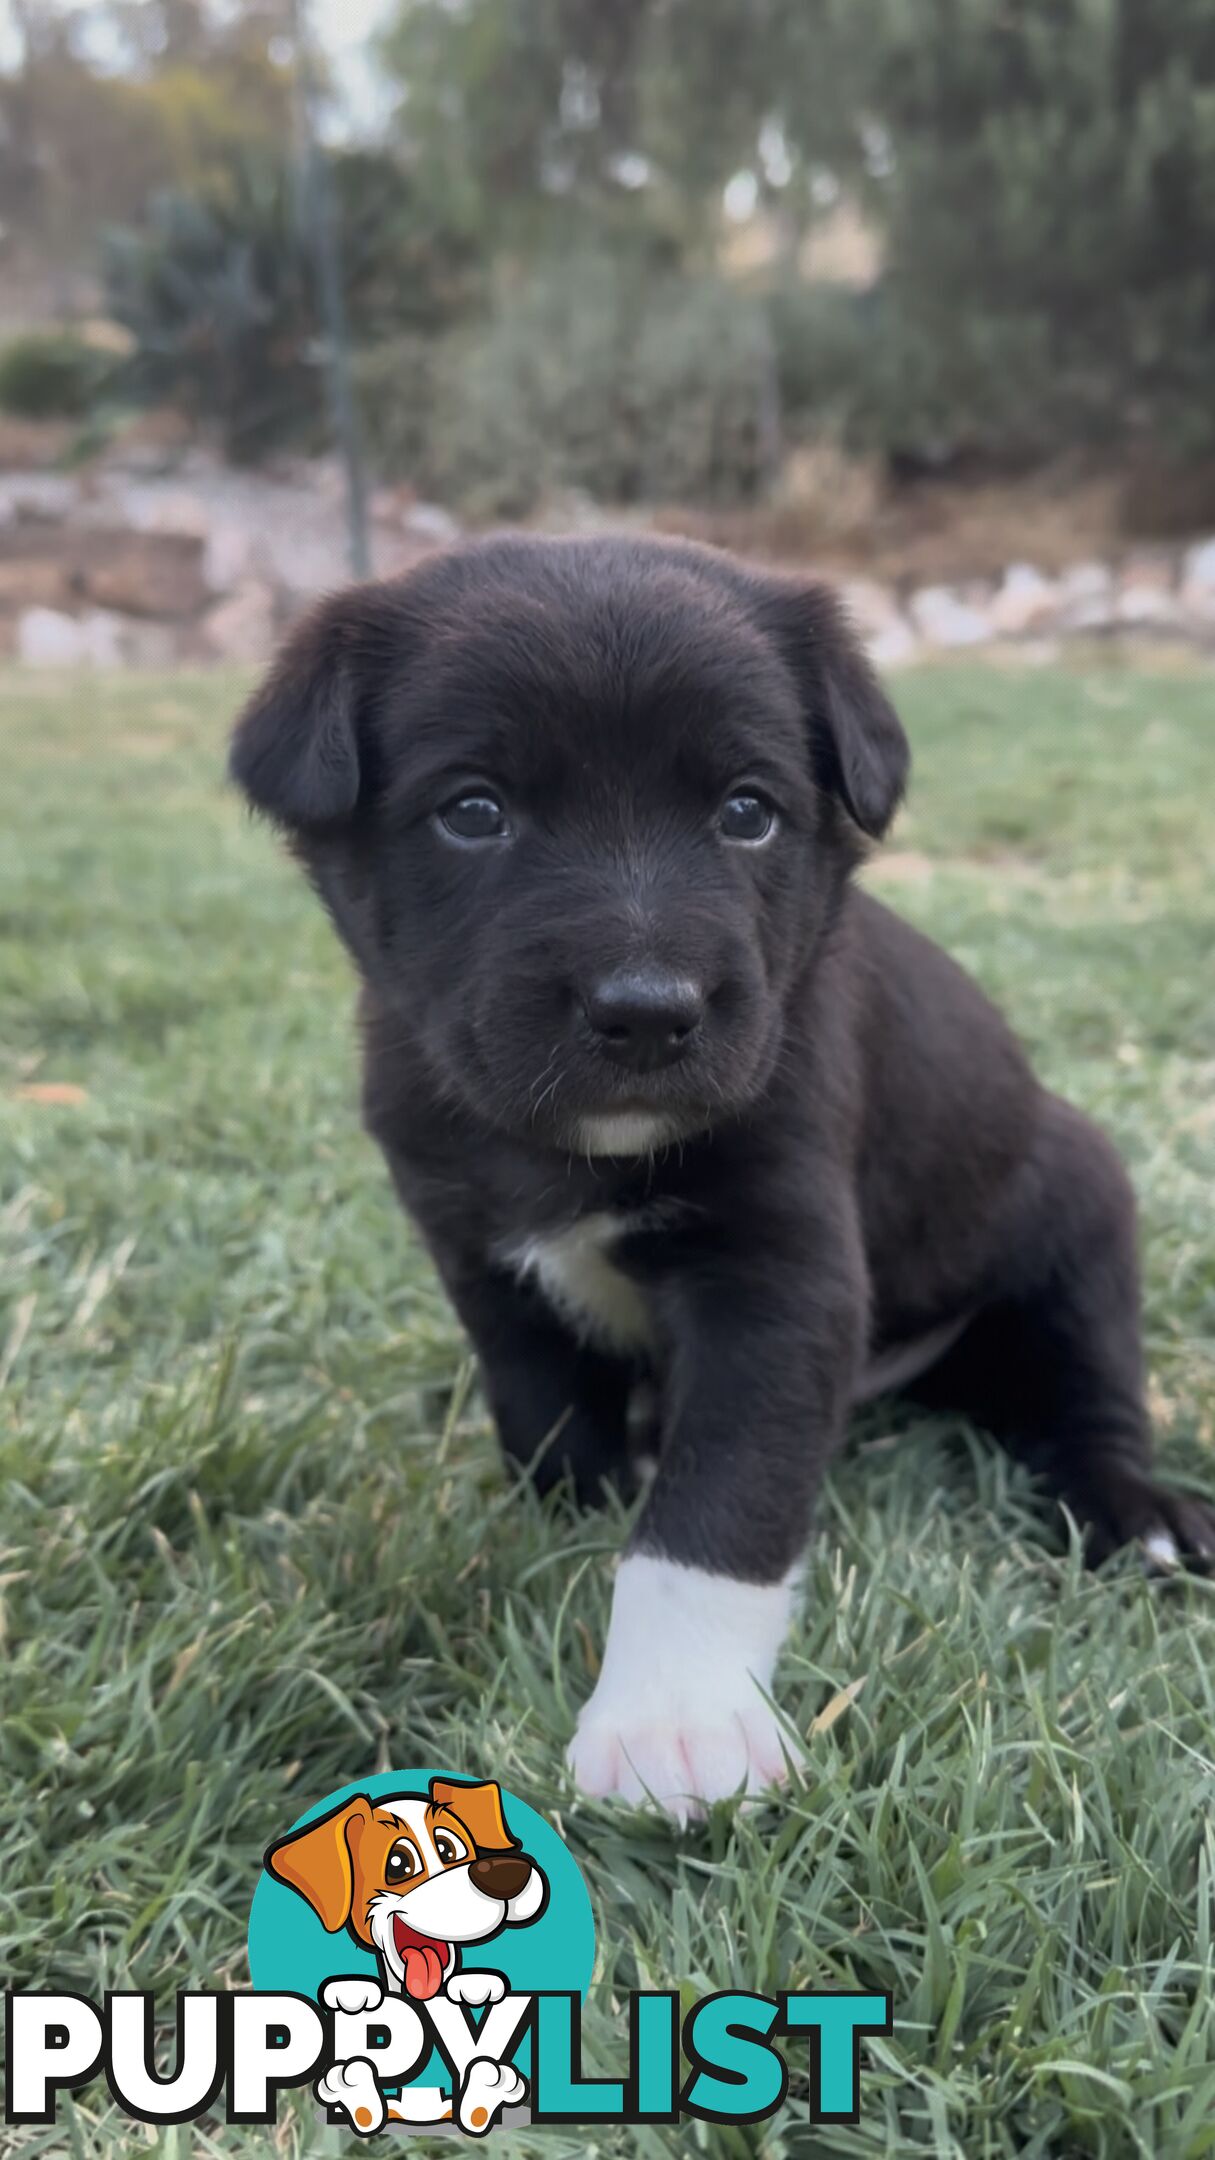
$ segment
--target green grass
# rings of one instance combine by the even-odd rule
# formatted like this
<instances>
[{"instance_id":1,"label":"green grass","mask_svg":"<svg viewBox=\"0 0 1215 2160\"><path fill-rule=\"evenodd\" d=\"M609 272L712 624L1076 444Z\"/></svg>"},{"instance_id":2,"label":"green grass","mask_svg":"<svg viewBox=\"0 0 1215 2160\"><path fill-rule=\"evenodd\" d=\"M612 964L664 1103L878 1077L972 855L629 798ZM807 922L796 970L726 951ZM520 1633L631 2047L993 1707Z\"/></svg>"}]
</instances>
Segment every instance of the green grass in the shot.
<instances>
[{"instance_id":1,"label":"green grass","mask_svg":"<svg viewBox=\"0 0 1215 2160\"><path fill-rule=\"evenodd\" d=\"M804 1773L776 1804L715 1815L683 1838L658 1817L575 1801L559 1768L573 1713L591 1682L622 1520L549 1511L505 1490L459 1334L358 1125L346 966L304 885L220 785L224 729L240 685L205 679L71 683L8 676L0 682L8 818L0 859L1 1443L3 1450L0 1938L14 1984L157 1989L243 1980L246 1915L264 1844L306 1805L362 1772L429 1759L501 1781L554 1816L589 1879L601 1946L587 2063L610 2068L628 1986L857 1986L893 1992L894 2038L870 2045L859 2128L812 2131L799 2073L783 2113L754 2131L520 2132L498 2139L504 2154L711 2152L766 2155L1159 2156L1215 2154L1215 1585L1147 1582L1130 1559L1086 1577L1001 1455L960 1429L871 1413L834 1478L810 1555L804 1617L781 1670L780 1696L806 1740ZM1210 680L1121 672L1008 674L964 669L914 675L901 691L918 758L912 805L874 882L972 967L1009 1009L1047 1077L1102 1118L1126 1150L1143 1201L1153 1395L1165 1458L1183 1475L1211 1470L1215 1415L1215 714ZM7 2133L24 2150L120 2157L146 2144L93 2087L56 2130ZM159 2133L164 2155L266 2152L269 2133L220 2127ZM281 2154L347 2150L307 2104L279 2128ZM828 1729L809 1728L838 1691L860 1687ZM58 1082L84 1092L65 1105L22 1094Z\"/></svg>"}]
</instances>

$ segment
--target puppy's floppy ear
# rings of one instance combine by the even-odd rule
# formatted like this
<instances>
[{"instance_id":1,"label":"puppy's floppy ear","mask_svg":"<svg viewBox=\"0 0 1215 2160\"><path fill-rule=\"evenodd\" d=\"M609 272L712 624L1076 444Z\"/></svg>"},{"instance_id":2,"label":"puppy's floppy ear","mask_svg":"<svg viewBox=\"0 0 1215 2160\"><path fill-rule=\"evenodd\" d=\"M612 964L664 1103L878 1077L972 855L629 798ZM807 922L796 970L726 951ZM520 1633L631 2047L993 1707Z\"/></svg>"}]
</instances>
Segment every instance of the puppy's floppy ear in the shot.
<instances>
[{"instance_id":1,"label":"puppy's floppy ear","mask_svg":"<svg viewBox=\"0 0 1215 2160\"><path fill-rule=\"evenodd\" d=\"M801 690L817 777L841 801L858 828L876 839L887 830L902 797L910 766L910 749L902 726L866 658L842 602L824 586L790 580L774 580L766 586L762 606L766 623L776 634Z\"/></svg>"},{"instance_id":2,"label":"puppy's floppy ear","mask_svg":"<svg viewBox=\"0 0 1215 2160\"><path fill-rule=\"evenodd\" d=\"M256 808L281 825L294 830L319 830L339 824L354 812L366 774L365 708L372 690L390 613L384 587L371 584L347 590L319 603L292 632L272 668L239 717L230 747L229 772Z\"/></svg>"},{"instance_id":3,"label":"puppy's floppy ear","mask_svg":"<svg viewBox=\"0 0 1215 2160\"><path fill-rule=\"evenodd\" d=\"M354 1895L353 1846L372 1817L371 1802L361 1795L272 1845L265 1854L265 1866L271 1874L297 1891L313 1908L327 1931L333 1933L344 1927L350 1919Z\"/></svg>"},{"instance_id":4,"label":"puppy's floppy ear","mask_svg":"<svg viewBox=\"0 0 1215 2160\"><path fill-rule=\"evenodd\" d=\"M430 1798L432 1809L445 1808L455 1815L468 1831L478 1851L503 1852L518 1849L521 1841L510 1833L504 1818L500 1787L496 1782L465 1783L451 1780L433 1779L430 1785Z\"/></svg>"}]
</instances>

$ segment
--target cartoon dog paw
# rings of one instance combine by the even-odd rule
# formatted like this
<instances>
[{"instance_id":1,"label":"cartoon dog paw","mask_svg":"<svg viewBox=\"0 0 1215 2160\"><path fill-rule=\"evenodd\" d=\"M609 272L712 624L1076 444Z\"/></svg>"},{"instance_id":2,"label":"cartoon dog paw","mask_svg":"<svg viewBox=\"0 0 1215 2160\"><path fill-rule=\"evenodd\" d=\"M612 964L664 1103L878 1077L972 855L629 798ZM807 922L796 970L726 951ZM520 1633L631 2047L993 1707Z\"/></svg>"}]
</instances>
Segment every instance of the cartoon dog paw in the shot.
<instances>
[{"instance_id":1,"label":"cartoon dog paw","mask_svg":"<svg viewBox=\"0 0 1215 2160\"><path fill-rule=\"evenodd\" d=\"M386 2117L386 2106L371 2064L367 2059L357 2057L335 2065L318 2080L314 2088L316 2098L324 2105L340 2109L346 2114L353 2129L361 2136L370 2136L382 2128ZM343 1983L329 1983L325 1991L327 1996L330 1987Z\"/></svg>"},{"instance_id":2,"label":"cartoon dog paw","mask_svg":"<svg viewBox=\"0 0 1215 2160\"><path fill-rule=\"evenodd\" d=\"M321 2002L325 2008L354 2015L376 2011L384 2000L383 1990L377 1980L363 1976L347 1976L326 1980L321 1991Z\"/></svg>"},{"instance_id":3,"label":"cartoon dog paw","mask_svg":"<svg viewBox=\"0 0 1215 2160\"><path fill-rule=\"evenodd\" d=\"M469 2065L460 2095L457 2117L460 2128L471 2135L485 2135L502 2109L516 2104L526 2096L526 2081L513 2065L496 2061L486 2057L474 2057Z\"/></svg>"},{"instance_id":4,"label":"cartoon dog paw","mask_svg":"<svg viewBox=\"0 0 1215 2160\"><path fill-rule=\"evenodd\" d=\"M448 1999L466 2005L477 2006L494 2004L501 2000L507 1991L507 1982L501 1974L490 1970L472 1970L453 1974L446 1984L445 1992Z\"/></svg>"}]
</instances>

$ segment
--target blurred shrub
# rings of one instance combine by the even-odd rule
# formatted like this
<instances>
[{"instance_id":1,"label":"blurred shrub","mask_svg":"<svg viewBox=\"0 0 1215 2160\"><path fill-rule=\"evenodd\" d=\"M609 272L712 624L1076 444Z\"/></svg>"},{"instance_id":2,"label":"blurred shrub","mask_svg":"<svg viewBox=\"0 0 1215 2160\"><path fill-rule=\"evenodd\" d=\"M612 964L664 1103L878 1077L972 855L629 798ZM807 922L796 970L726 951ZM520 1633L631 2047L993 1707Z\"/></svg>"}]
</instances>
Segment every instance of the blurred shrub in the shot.
<instances>
[{"instance_id":1,"label":"blurred shrub","mask_svg":"<svg viewBox=\"0 0 1215 2160\"><path fill-rule=\"evenodd\" d=\"M323 407L323 343L316 299L314 262L294 175L275 160L238 160L222 180L197 193L164 192L151 198L143 225L109 233L103 261L110 308L136 341L132 381L146 398L173 403L193 419L217 425L229 455L248 462L283 444L309 444L319 428ZM389 155L361 149L334 157L330 167L348 316L354 337L381 341L441 331L466 312L480 291L481 257L474 240L427 197ZM392 367L387 360L371 377L385 386ZM380 393L375 401L389 428L386 400Z\"/></svg>"},{"instance_id":2,"label":"blurred shrub","mask_svg":"<svg viewBox=\"0 0 1215 2160\"><path fill-rule=\"evenodd\" d=\"M435 476L442 457L436 442L443 425L444 368L450 364L449 341L407 332L382 340L359 354L355 363L355 389L361 419L377 470L383 477L407 479L432 496L444 492Z\"/></svg>"},{"instance_id":3,"label":"blurred shrub","mask_svg":"<svg viewBox=\"0 0 1215 2160\"><path fill-rule=\"evenodd\" d=\"M80 419L86 417L114 371L113 357L66 329L21 333L0 347L0 411L21 419Z\"/></svg>"},{"instance_id":4,"label":"blurred shrub","mask_svg":"<svg viewBox=\"0 0 1215 2160\"><path fill-rule=\"evenodd\" d=\"M763 482L770 459L774 372L765 311L733 286L715 278L652 280L638 261L591 256L548 262L502 293L483 321L450 334L434 347L418 337L389 342L360 362L359 382L371 446L381 470L410 477L424 491L478 515L521 516L547 495L575 489L612 503L668 499L727 503L750 499Z\"/></svg>"},{"instance_id":5,"label":"blurred shrub","mask_svg":"<svg viewBox=\"0 0 1215 2160\"><path fill-rule=\"evenodd\" d=\"M404 164L389 152L362 146L331 155L329 165L341 244L344 290L353 333L363 343L390 337L398 332L437 333L484 303L486 250L483 237L433 175Z\"/></svg>"},{"instance_id":6,"label":"blurred shrub","mask_svg":"<svg viewBox=\"0 0 1215 2160\"><path fill-rule=\"evenodd\" d=\"M192 418L217 423L230 456L253 459L278 442L297 437L317 420L321 399L313 350L315 333L310 280L290 187L283 172L260 164L240 163L223 189L199 197L166 192L152 199L145 227L108 234L104 259L110 309L135 339L132 381L148 399L174 403Z\"/></svg>"},{"instance_id":7,"label":"blurred shrub","mask_svg":"<svg viewBox=\"0 0 1215 2160\"><path fill-rule=\"evenodd\" d=\"M1215 314L1210 270L1215 257L1215 9L1209 0L1023 0L997 8L982 0L862 0L839 18L842 35L858 49L857 176L884 231L887 273L879 296L877 338L865 349L850 425L893 449L934 458L967 450L1001 460L1032 461L1067 444L1154 441L1186 456L1215 447Z\"/></svg>"},{"instance_id":8,"label":"blurred shrub","mask_svg":"<svg viewBox=\"0 0 1215 2160\"><path fill-rule=\"evenodd\" d=\"M640 326L634 360L641 448L639 491L652 500L691 501L718 504L751 499L772 476L778 455L775 365L767 313L735 285L708 277L659 289Z\"/></svg>"}]
</instances>

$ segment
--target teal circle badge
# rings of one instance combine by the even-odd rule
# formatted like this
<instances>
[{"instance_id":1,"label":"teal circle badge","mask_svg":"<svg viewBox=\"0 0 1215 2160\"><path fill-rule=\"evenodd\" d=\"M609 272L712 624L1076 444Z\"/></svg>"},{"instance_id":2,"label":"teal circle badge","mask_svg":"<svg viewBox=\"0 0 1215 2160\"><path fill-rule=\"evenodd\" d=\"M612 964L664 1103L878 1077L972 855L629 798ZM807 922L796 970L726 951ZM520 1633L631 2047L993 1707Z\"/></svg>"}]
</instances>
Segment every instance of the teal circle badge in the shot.
<instances>
[{"instance_id":1,"label":"teal circle badge","mask_svg":"<svg viewBox=\"0 0 1215 2160\"><path fill-rule=\"evenodd\" d=\"M251 1909L247 1948L254 1990L304 1994L323 2004L325 1984L360 1975L419 2008L450 1988L455 1974L487 1971L501 1975L512 1994L560 1991L584 1998L592 1976L595 1946L591 1903L579 1868L558 1834L537 1811L491 1780L458 1779L440 1770L420 1768L383 1773L342 1786L299 1816L268 1848ZM431 2084L442 2067L433 2055L410 2085ZM530 2043L524 2038L516 2059L526 2071Z\"/></svg>"}]
</instances>

